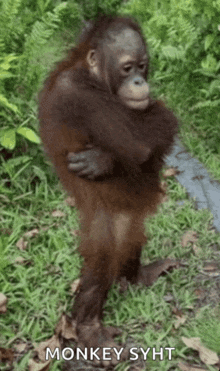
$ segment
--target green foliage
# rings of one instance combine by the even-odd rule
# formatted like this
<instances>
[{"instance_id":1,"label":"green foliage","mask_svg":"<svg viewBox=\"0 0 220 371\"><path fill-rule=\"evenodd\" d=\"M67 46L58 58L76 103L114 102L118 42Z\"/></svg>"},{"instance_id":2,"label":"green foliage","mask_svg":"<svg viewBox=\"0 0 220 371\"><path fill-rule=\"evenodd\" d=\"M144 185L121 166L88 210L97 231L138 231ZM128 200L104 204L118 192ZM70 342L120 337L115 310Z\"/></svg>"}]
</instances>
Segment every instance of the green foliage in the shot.
<instances>
[{"instance_id":1,"label":"green foliage","mask_svg":"<svg viewBox=\"0 0 220 371\"><path fill-rule=\"evenodd\" d=\"M25 126L18 128L16 131L17 133L21 135L25 138L34 143L40 144L41 142L41 141L38 135L36 135L36 133L31 129L27 127L23 127Z\"/></svg>"},{"instance_id":2,"label":"green foliage","mask_svg":"<svg viewBox=\"0 0 220 371\"><path fill-rule=\"evenodd\" d=\"M19 112L17 106L9 102L7 98L1 94L0 95L0 106L1 106L10 110L16 113L18 113ZM0 114L1 116L1 112Z\"/></svg>"},{"instance_id":3,"label":"green foliage","mask_svg":"<svg viewBox=\"0 0 220 371\"><path fill-rule=\"evenodd\" d=\"M37 0L37 7L41 16L45 15L44 14L48 9L48 7L52 6L52 0Z\"/></svg>"},{"instance_id":4,"label":"green foliage","mask_svg":"<svg viewBox=\"0 0 220 371\"><path fill-rule=\"evenodd\" d=\"M39 81L41 78L42 70L36 62L36 57L41 53L42 47L60 28L70 20L73 26L75 20L81 19L80 8L76 3L60 2L55 6L51 0L44 1L38 0L33 4L27 0L4 0L0 5L0 51L6 55L12 53L20 55L17 66L17 79L16 84L26 88L23 90L27 93L26 97L30 97L34 90L38 89Z\"/></svg>"},{"instance_id":5,"label":"green foliage","mask_svg":"<svg viewBox=\"0 0 220 371\"><path fill-rule=\"evenodd\" d=\"M101 14L112 14L112 15L116 14L118 10L120 5L122 4L123 0L92 0L94 1L88 0L76 0L77 3L80 4L82 10L83 18L88 19L93 19L100 15Z\"/></svg>"},{"instance_id":6,"label":"green foliage","mask_svg":"<svg viewBox=\"0 0 220 371\"><path fill-rule=\"evenodd\" d=\"M16 144L16 133L15 129L9 129L7 130L1 130L0 133L0 143L2 146L3 147L11 150L12 148L13 150Z\"/></svg>"},{"instance_id":7,"label":"green foliage","mask_svg":"<svg viewBox=\"0 0 220 371\"><path fill-rule=\"evenodd\" d=\"M211 21L211 20L215 22L219 22L220 6L220 1L218 0L209 1L203 0L193 0L193 5L194 9L196 9L197 14L202 14L206 17Z\"/></svg>"},{"instance_id":8,"label":"green foliage","mask_svg":"<svg viewBox=\"0 0 220 371\"><path fill-rule=\"evenodd\" d=\"M6 248L8 240L8 237L6 236L0 236L0 277L3 272L3 271L7 266L9 262L8 261L6 257Z\"/></svg>"},{"instance_id":9,"label":"green foliage","mask_svg":"<svg viewBox=\"0 0 220 371\"><path fill-rule=\"evenodd\" d=\"M166 59L177 60L182 60L185 56L185 51L183 47L182 46L176 47L169 45L165 45L167 46L162 46L161 50L164 57L168 58Z\"/></svg>"},{"instance_id":10,"label":"green foliage","mask_svg":"<svg viewBox=\"0 0 220 371\"><path fill-rule=\"evenodd\" d=\"M155 2L154 0L134 0L124 4L122 9L124 14L133 14L137 19L141 21L150 47L150 54L154 62L155 76L156 80L178 80L184 76L186 81L194 78L197 84L200 75L201 92L203 96L196 95L194 103L194 108L215 107L219 106L219 91L216 86L214 94L208 87L214 83L220 85L220 64L219 57L220 53L219 32L220 34L219 26L220 2L219 0L208 2L205 0L193 0L189 1L181 0L159 0ZM192 73L197 75L192 77Z\"/></svg>"},{"instance_id":11,"label":"green foliage","mask_svg":"<svg viewBox=\"0 0 220 371\"><path fill-rule=\"evenodd\" d=\"M213 52L213 58L217 58L217 53L219 53L219 36L218 25L219 21L213 9L219 9L219 3L212 6L204 1L204 10L197 10L201 8L201 3L198 9L198 0L187 1L183 0L168 0L164 1L160 0L156 1L141 0L137 1L136 0L124 5L123 9L123 13L131 13L137 18L141 20L147 36L150 45L158 44L159 39L161 47L156 50L152 50L160 55L162 44L164 52L164 48L169 47L172 52L168 53L163 53L166 58L170 56L173 60L175 54L175 59L179 59L184 58L184 62L190 62L193 55L196 64L195 56L200 58L201 66L206 51L210 50L209 58ZM181 48L181 53L176 49L171 49L172 47ZM212 18L208 21L207 14ZM220 68L218 65L218 71Z\"/></svg>"},{"instance_id":12,"label":"green foliage","mask_svg":"<svg viewBox=\"0 0 220 371\"><path fill-rule=\"evenodd\" d=\"M73 254L70 232L76 222L75 214L66 207L65 212L68 217L58 223L59 229L50 211L64 206L57 179L46 163L39 147L28 142L40 143L40 138L34 133L37 122L36 96L42 81L55 58L60 57L60 47L61 31L71 35L71 44L80 19L94 18L102 12L113 14L117 12L135 16L142 23L144 33L148 39L153 72L152 85L157 91L157 96L165 96L181 119L186 142L200 155L202 161L207 164L210 158L217 170L220 156L212 157L212 153L219 153L220 141L219 121L220 61L219 26L220 0L192 0L70 0L66 2L49 0L1 0L0 7L0 128L1 160L0 172L1 214L2 232L6 234L0 240L0 279L9 300L10 309L5 316L1 316L0 337L9 345L19 332L24 340L38 341L52 335L60 312L67 311L67 284L77 277L80 267L78 255ZM151 235L146 256L154 259L159 252L164 256L170 253L170 245L174 256L192 258L187 271L179 270L170 274L168 279L163 277L155 284L146 301L146 289L139 293L130 290L124 305L120 303L121 295L115 291L107 304L116 317L110 317L107 310L109 326L129 318L123 323L143 346L163 341L163 345L176 346L178 357L185 356L185 348L177 341L186 329L184 324L178 329L172 330L169 303L162 304L166 293L172 291L175 302L179 303L186 315L190 312L187 322L192 326L192 299L183 283L187 281L194 291L194 277L201 259L183 250L179 244L184 228L191 228L200 234L206 261L210 260L211 252L210 246L218 246L220 238L208 229L211 218L193 209L185 199L185 210L176 206L176 200L185 198L185 194L179 185L173 184L170 189L172 204L163 205L167 210L152 220L149 229ZM196 320L196 327L203 343L219 353L220 340L219 313L216 319L206 321L207 312L201 320ZM30 241L30 247L21 254L28 264L12 265L13 260L21 253L15 245L24 232L37 227L40 234ZM150 370L175 368L179 359L175 358L173 363L148 364ZM19 370L26 370L29 356L28 352L16 366ZM146 310L146 303L154 306L154 312ZM115 312L115 296L121 309ZM147 323L147 331L143 334L146 319L151 320L151 324ZM52 276L44 273L49 271L56 273ZM42 290L36 290L36 281ZM119 365L120 370L129 366ZM163 328L166 321L170 326ZM137 321L137 307L140 315ZM142 327L142 313L145 319ZM68 307L73 299L69 298ZM48 291L51 299L48 303ZM55 365L53 369L61 369Z\"/></svg>"},{"instance_id":13,"label":"green foliage","mask_svg":"<svg viewBox=\"0 0 220 371\"><path fill-rule=\"evenodd\" d=\"M23 126L18 128L8 128L0 129L0 145L5 148L11 150L15 148L16 144L16 134L19 134L30 141L36 143L41 143L39 138L32 129ZM1 63L0 64L0 80L4 80L14 77L14 73L8 71L13 68L13 62L19 60L19 58L12 54L10 54L0 58ZM6 96L0 93L0 106L4 108L5 110L9 110L18 115L21 115L21 113L16 105L12 103L10 103ZM4 93L6 92L6 88L2 83L0 90ZM0 114L0 116L4 116L3 110Z\"/></svg>"},{"instance_id":14,"label":"green foliage","mask_svg":"<svg viewBox=\"0 0 220 371\"><path fill-rule=\"evenodd\" d=\"M62 3L53 9L53 13L49 11L45 13L40 21L37 20L33 25L30 34L26 38L24 46L24 52L22 56L21 61L19 68L20 69L19 74L22 78L22 83L28 87L33 85L33 83L35 87L41 73L37 64L33 65L33 60L36 59L37 54L39 54L42 47L52 36L57 29L62 19L62 15L66 8L68 3Z\"/></svg>"},{"instance_id":15,"label":"green foliage","mask_svg":"<svg viewBox=\"0 0 220 371\"><path fill-rule=\"evenodd\" d=\"M0 59L1 63L0 64L0 80L1 80L14 76L12 73L8 72L12 67L12 62L19 59L17 58L20 58L12 54L8 54L1 58Z\"/></svg>"},{"instance_id":16,"label":"green foliage","mask_svg":"<svg viewBox=\"0 0 220 371\"><path fill-rule=\"evenodd\" d=\"M38 135L31 129L27 127L21 127L17 129L9 129L1 130L0 133L0 143L4 148L9 149L11 150L15 148L16 144L16 134L19 134L30 141L34 143L40 144L42 142L41 141Z\"/></svg>"},{"instance_id":17,"label":"green foliage","mask_svg":"<svg viewBox=\"0 0 220 371\"><path fill-rule=\"evenodd\" d=\"M4 81L2 82L0 86L0 106L4 108L8 109L16 113L20 112L19 111L16 105L13 104L9 102L7 98L4 95L5 89L4 80L14 77L14 74L8 71L13 68L13 61L18 60L18 57L14 56L12 53L1 58L0 59L0 80ZM1 112L0 115L1 117Z\"/></svg>"},{"instance_id":18,"label":"green foliage","mask_svg":"<svg viewBox=\"0 0 220 371\"><path fill-rule=\"evenodd\" d=\"M147 39L150 53L151 85L151 91L155 96L165 100L180 118L180 134L186 146L203 162L210 166L213 174L219 179L220 163L219 164L220 144L219 124L220 120L220 102L219 98L220 88L220 29L219 25L220 1L192 0L132 0L124 3L121 13L128 15L132 14L142 25L143 32ZM214 157L210 156L211 152Z\"/></svg>"},{"instance_id":19,"label":"green foliage","mask_svg":"<svg viewBox=\"0 0 220 371\"><path fill-rule=\"evenodd\" d=\"M209 107L210 108L215 108L220 107L220 99L217 99L213 101L209 100L207 100L203 102L199 102L192 107L192 109L194 109L205 108Z\"/></svg>"},{"instance_id":20,"label":"green foliage","mask_svg":"<svg viewBox=\"0 0 220 371\"><path fill-rule=\"evenodd\" d=\"M220 7L220 0L209 1L203 0L133 0L129 1L117 0L75 0L66 2L47 0L5 0L0 2L0 51L2 58L0 62L0 107L0 127L3 127L1 134L1 145L8 149L15 148L16 142L20 143L21 139L17 140L18 129L22 126L26 120L36 123L36 112L29 114L33 95L37 93L53 56L59 54L58 45L52 51L49 46L59 32L64 29L74 35L81 20L95 17L102 13L114 14L118 13L132 15L136 17L141 23L149 44L153 75L159 94L173 91L172 104L176 105L175 100L184 102L197 116L201 112L202 118L197 120L197 128L200 119L202 127L200 131L212 123L212 132L217 133L216 127L220 118L218 112L219 103L220 69L219 19ZM33 139L34 132L29 136L28 131L23 127L19 135L39 143L39 139ZM41 60L46 50L48 54L47 59ZM212 142L217 137L210 134L209 138ZM216 148L220 145L216 143L212 148Z\"/></svg>"},{"instance_id":21,"label":"green foliage","mask_svg":"<svg viewBox=\"0 0 220 371\"><path fill-rule=\"evenodd\" d=\"M0 174L4 174L5 173L11 178L16 174L17 170L16 168L22 169L21 168L22 166L30 162L31 159L30 156L17 156L19 157L9 159L7 162L3 162L0 170Z\"/></svg>"},{"instance_id":22,"label":"green foliage","mask_svg":"<svg viewBox=\"0 0 220 371\"><path fill-rule=\"evenodd\" d=\"M1 3L2 9L2 18L7 20L11 25L13 21L14 21L18 13L20 5L21 5L22 1L23 0L6 0Z\"/></svg>"},{"instance_id":23,"label":"green foliage","mask_svg":"<svg viewBox=\"0 0 220 371\"><path fill-rule=\"evenodd\" d=\"M17 19L18 12L22 2L22 0L6 0L1 2L0 7L0 51L7 51L11 50L10 46L11 38L14 38L14 25Z\"/></svg>"},{"instance_id":24,"label":"green foliage","mask_svg":"<svg viewBox=\"0 0 220 371\"><path fill-rule=\"evenodd\" d=\"M21 125L23 107L21 105L25 106L25 99L29 99L39 88L39 82L42 77L43 66L39 67L37 60L38 55L40 55L42 48L68 18L69 8L67 2L61 2L54 6L51 0L44 1L40 0L36 1L35 5L32 3L28 4L28 0L6 0L0 3L0 51L3 55L0 59L0 80L2 80L0 87L0 105L3 109L0 111L0 115L4 120L4 127L0 132L0 145L7 149L11 150L15 148L17 135L18 134L32 142L39 144L40 140L33 130L27 127ZM70 20L79 17L79 7L75 4L73 13ZM14 121L8 113L10 111L17 116ZM16 94L19 97L15 98ZM16 103L11 100L14 99Z\"/></svg>"}]
</instances>

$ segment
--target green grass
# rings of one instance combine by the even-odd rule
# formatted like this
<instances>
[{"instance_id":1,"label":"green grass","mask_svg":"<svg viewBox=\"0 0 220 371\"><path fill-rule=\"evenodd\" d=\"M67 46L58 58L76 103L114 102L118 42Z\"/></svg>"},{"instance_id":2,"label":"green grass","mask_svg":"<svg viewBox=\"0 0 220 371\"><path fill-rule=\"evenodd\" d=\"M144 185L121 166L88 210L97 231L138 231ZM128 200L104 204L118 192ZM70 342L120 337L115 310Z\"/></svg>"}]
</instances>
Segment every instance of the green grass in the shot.
<instances>
[{"instance_id":1,"label":"green grass","mask_svg":"<svg viewBox=\"0 0 220 371\"><path fill-rule=\"evenodd\" d=\"M114 285L109 294L104 311L104 321L106 325L119 326L123 331L121 341L131 340L135 347L176 347L170 362L165 354L163 361L154 361L148 356L147 369L154 370L160 369L166 371L175 366L180 358L187 359L188 355L193 355L195 362L199 364L199 357L185 346L181 340L181 336L199 336L207 347L219 352L220 342L217 327L220 322L220 311L217 311L218 303L211 303L208 307L208 321L204 322L205 311L201 315L194 289L201 287L208 292L213 279L198 282L197 278L204 262L219 258L211 246L220 245L220 237L210 229L211 215L207 210L195 211L192 201L188 200L182 187L170 178L169 182L168 201L160 206L157 215L149 219L147 225L149 240L143 252L143 263L168 256L186 261L187 265L161 277L149 288L131 286L121 295L118 285ZM42 181L37 181L30 196L15 202L4 202L0 209L3 229L2 236L7 247L4 251L4 264L1 264L0 289L8 298L7 312L0 317L0 344L8 347L21 341L33 343L42 341L52 336L59 318L63 312L70 312L74 297L70 292L70 285L79 275L82 262L77 251L80 239L72 235L79 227L75 208L71 208L64 203L65 196L54 175L50 174L54 182L52 187L47 182L47 177ZM185 247L180 246L183 233L189 230L196 231L198 236L197 247L201 249L196 256L190 243ZM39 234L27 239L28 243L26 249L22 251L16 246L17 241L27 232L35 228L39 230ZM176 330L174 326L176 319L173 309L177 307L186 318L186 322ZM27 365L28 357L21 358L15 370L23 371ZM64 217L55 217L51 214L55 210L63 211ZM117 366L116 370L127 370L128 361ZM53 370L59 370L60 362L53 364ZM16 263L17 257L23 257L24 263ZM178 207L177 200L183 200L184 204ZM170 301L165 301L168 294L172 296ZM3 366L2 371L7 370L7 366ZM7 230L8 236L4 236ZM24 193L28 190L24 188Z\"/></svg>"},{"instance_id":2,"label":"green grass","mask_svg":"<svg viewBox=\"0 0 220 371\"><path fill-rule=\"evenodd\" d=\"M31 349L34 343L44 341L53 335L57 323L62 313L70 313L74 298L70 290L71 283L79 276L82 260L77 251L79 244L79 237L72 235L79 227L77 210L66 205L65 200L66 196L51 169L45 162L41 149L32 144L26 145L22 142L18 152L24 147L28 154L27 162L13 163L13 158L8 160L7 165L3 161L0 173L0 291L8 297L7 312L0 315L0 347L13 347L21 341L27 343L30 349L19 357L14 369L18 371L27 370L28 359L32 356ZM153 371L178 370L178 361L201 364L198 353L186 347L180 337L200 337L203 344L220 355L220 332L219 279L202 274L204 262L214 260L220 263L220 235L213 232L211 225L212 217L208 210L195 211L193 200L188 200L184 189L174 179L168 179L168 201L160 207L157 214L146 222L146 230L149 236L148 243L144 248L142 258L144 263L160 258L171 257L183 260L188 264L159 278L151 288L130 286L122 295L117 284L113 286L109 293L104 312L104 325L119 326L123 331L119 341L132 343L135 347L157 347L176 347L170 362L166 355L163 361L153 361L151 355L142 369ZM191 81L190 76L174 69L162 78L163 66L161 72L151 77L154 92L156 96L165 100L181 120L180 134L182 140L190 151L202 161L216 178L220 180L220 163L218 142L219 128L219 110L209 107L200 111L192 109L195 102L201 101L205 87L208 91L209 81L196 79ZM67 38L59 34L42 47L32 62L36 64L42 76L46 76L54 62L63 56L63 44ZM31 121L31 125L37 127L37 102L36 93L28 103L24 102L25 114L23 118ZM196 254L191 242L184 248L181 244L182 235L189 230L197 231ZM27 248L21 251L16 245L19 239L34 228L38 228L38 233L27 240ZM175 328L177 309L187 319L180 327ZM124 362L116 367L117 371L129 371L129 362ZM53 217L52 212L57 209L64 213L64 217ZM54 362L51 371L61 370L60 362ZM0 364L1 371L10 370L10 365ZM197 296L198 289L204 292L204 300ZM23 257L23 263L16 262L17 257ZM217 370L212 366L207 366L207 370ZM156 65L156 61L152 60L152 66ZM169 63L176 64L175 60Z\"/></svg>"}]
</instances>

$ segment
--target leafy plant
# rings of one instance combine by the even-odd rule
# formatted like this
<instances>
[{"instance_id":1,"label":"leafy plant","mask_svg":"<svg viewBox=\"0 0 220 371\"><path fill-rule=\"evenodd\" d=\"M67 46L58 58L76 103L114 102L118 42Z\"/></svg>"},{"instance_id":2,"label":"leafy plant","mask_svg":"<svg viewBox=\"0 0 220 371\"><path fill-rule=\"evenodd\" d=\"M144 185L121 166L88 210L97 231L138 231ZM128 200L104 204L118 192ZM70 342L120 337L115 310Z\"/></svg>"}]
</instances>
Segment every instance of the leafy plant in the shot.
<instances>
[{"instance_id":1,"label":"leafy plant","mask_svg":"<svg viewBox=\"0 0 220 371\"><path fill-rule=\"evenodd\" d=\"M16 144L16 134L19 134L30 141L34 143L40 144L42 142L41 141L38 135L31 129L23 126L24 127L20 127L17 129L9 129L1 130L0 133L0 143L4 148L9 149L11 150L15 148Z\"/></svg>"}]
</instances>

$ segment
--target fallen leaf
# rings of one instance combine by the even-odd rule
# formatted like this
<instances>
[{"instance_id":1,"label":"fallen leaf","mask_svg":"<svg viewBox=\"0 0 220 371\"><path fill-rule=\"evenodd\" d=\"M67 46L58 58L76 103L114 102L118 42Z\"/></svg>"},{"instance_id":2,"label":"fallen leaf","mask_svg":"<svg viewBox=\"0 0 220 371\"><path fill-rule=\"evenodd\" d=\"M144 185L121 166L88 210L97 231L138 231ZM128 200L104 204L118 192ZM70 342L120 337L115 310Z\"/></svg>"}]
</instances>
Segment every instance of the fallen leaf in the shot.
<instances>
[{"instance_id":1,"label":"fallen leaf","mask_svg":"<svg viewBox=\"0 0 220 371\"><path fill-rule=\"evenodd\" d=\"M80 230L72 230L71 229L70 234L75 237L77 236L80 236Z\"/></svg>"},{"instance_id":2,"label":"fallen leaf","mask_svg":"<svg viewBox=\"0 0 220 371\"><path fill-rule=\"evenodd\" d=\"M26 348L27 347L27 343L20 342L22 343L15 344L14 347L18 353L22 353Z\"/></svg>"},{"instance_id":3,"label":"fallen leaf","mask_svg":"<svg viewBox=\"0 0 220 371\"><path fill-rule=\"evenodd\" d=\"M72 320L69 319L66 315L62 315L62 316L56 327L55 333L57 336L61 336L66 339L68 340L70 339L77 340L76 327L76 321Z\"/></svg>"},{"instance_id":4,"label":"fallen leaf","mask_svg":"<svg viewBox=\"0 0 220 371\"><path fill-rule=\"evenodd\" d=\"M195 231L189 230L191 231L187 231L182 237L182 239L181 243L182 247L186 247L189 242L193 242L192 243L197 241L197 233Z\"/></svg>"},{"instance_id":5,"label":"fallen leaf","mask_svg":"<svg viewBox=\"0 0 220 371\"><path fill-rule=\"evenodd\" d=\"M71 285L71 293L75 293L79 288L80 284L80 280L81 282L80 278L78 279L76 279Z\"/></svg>"},{"instance_id":6,"label":"fallen leaf","mask_svg":"<svg viewBox=\"0 0 220 371\"><path fill-rule=\"evenodd\" d=\"M50 227L46 226L48 227L42 227L41 230L42 231L44 232L48 230L57 224L53 223Z\"/></svg>"},{"instance_id":7,"label":"fallen leaf","mask_svg":"<svg viewBox=\"0 0 220 371\"><path fill-rule=\"evenodd\" d=\"M194 292L198 299L204 298L205 294L206 293L204 289L198 288L194 290Z\"/></svg>"},{"instance_id":8,"label":"fallen leaf","mask_svg":"<svg viewBox=\"0 0 220 371\"><path fill-rule=\"evenodd\" d=\"M14 353L12 349L8 349L0 347L0 361L5 362L10 362L10 363L12 362L14 357Z\"/></svg>"},{"instance_id":9,"label":"fallen leaf","mask_svg":"<svg viewBox=\"0 0 220 371\"><path fill-rule=\"evenodd\" d=\"M181 362L179 362L178 364L178 368L179 367L181 371L200 371L207 370L207 369L196 365L196 366L185 364Z\"/></svg>"},{"instance_id":10,"label":"fallen leaf","mask_svg":"<svg viewBox=\"0 0 220 371\"><path fill-rule=\"evenodd\" d=\"M47 371L49 370L51 361L48 361L44 363L38 363L36 362L32 359L30 359L28 363L29 369L29 371Z\"/></svg>"},{"instance_id":11,"label":"fallen leaf","mask_svg":"<svg viewBox=\"0 0 220 371\"><path fill-rule=\"evenodd\" d=\"M2 293L0 293L0 313L5 313L7 310L6 303L7 305L7 297Z\"/></svg>"},{"instance_id":12,"label":"fallen leaf","mask_svg":"<svg viewBox=\"0 0 220 371\"><path fill-rule=\"evenodd\" d=\"M166 193L167 189L167 185L166 181L161 181L160 185L163 191Z\"/></svg>"},{"instance_id":13,"label":"fallen leaf","mask_svg":"<svg viewBox=\"0 0 220 371\"><path fill-rule=\"evenodd\" d=\"M220 271L219 267L217 263L206 263L203 269L200 270L200 271L202 274L212 278L219 277L220 275Z\"/></svg>"},{"instance_id":14,"label":"fallen leaf","mask_svg":"<svg viewBox=\"0 0 220 371\"><path fill-rule=\"evenodd\" d=\"M162 190L164 193L161 194L161 197L160 202L163 203L167 201L168 200L167 191L167 185L166 181L161 181L160 186Z\"/></svg>"},{"instance_id":15,"label":"fallen leaf","mask_svg":"<svg viewBox=\"0 0 220 371\"><path fill-rule=\"evenodd\" d=\"M181 317L183 316L183 312L178 308L177 307L173 307L172 310L172 314L173 312L176 316Z\"/></svg>"},{"instance_id":16,"label":"fallen leaf","mask_svg":"<svg viewBox=\"0 0 220 371\"><path fill-rule=\"evenodd\" d=\"M67 197L66 201L65 199L66 204L72 207L75 207L76 203L75 205L75 198L73 197Z\"/></svg>"},{"instance_id":17,"label":"fallen leaf","mask_svg":"<svg viewBox=\"0 0 220 371\"><path fill-rule=\"evenodd\" d=\"M21 237L16 244L16 248L17 247L21 250L25 250L27 246L28 242L26 241L25 240L23 237Z\"/></svg>"},{"instance_id":18,"label":"fallen leaf","mask_svg":"<svg viewBox=\"0 0 220 371\"><path fill-rule=\"evenodd\" d=\"M167 293L163 298L165 302L170 302L174 300L174 296L170 293Z\"/></svg>"},{"instance_id":19,"label":"fallen leaf","mask_svg":"<svg viewBox=\"0 0 220 371\"><path fill-rule=\"evenodd\" d=\"M142 275L140 278L140 282L144 283L147 287L153 284L162 273L166 272L172 268L179 268L180 264L179 262L169 258L159 260L149 264L142 267Z\"/></svg>"},{"instance_id":20,"label":"fallen leaf","mask_svg":"<svg viewBox=\"0 0 220 371\"><path fill-rule=\"evenodd\" d=\"M204 271L208 272L212 272L218 270L218 264L215 262L206 262L204 265Z\"/></svg>"},{"instance_id":21,"label":"fallen leaf","mask_svg":"<svg viewBox=\"0 0 220 371\"><path fill-rule=\"evenodd\" d=\"M52 212L52 216L55 217L63 217L66 215L64 213L59 210L56 210Z\"/></svg>"},{"instance_id":22,"label":"fallen leaf","mask_svg":"<svg viewBox=\"0 0 220 371\"><path fill-rule=\"evenodd\" d=\"M169 177L174 176L179 172L174 168L168 168L170 169L166 169L163 174L163 177L165 178Z\"/></svg>"},{"instance_id":23,"label":"fallen leaf","mask_svg":"<svg viewBox=\"0 0 220 371\"><path fill-rule=\"evenodd\" d=\"M189 338L183 337L182 336L182 340L188 347L198 351L199 353L200 358L204 364L212 365L216 364L219 360L218 356L214 351L210 350L201 344L201 342L200 338L196 337Z\"/></svg>"},{"instance_id":24,"label":"fallen leaf","mask_svg":"<svg viewBox=\"0 0 220 371\"><path fill-rule=\"evenodd\" d=\"M38 357L41 361L45 363L46 359L45 360L46 352L46 348L50 348L51 352L54 352L55 348L60 347L60 343L58 338L57 335L53 335L52 337L45 341L38 344L35 348L36 351L38 355Z\"/></svg>"},{"instance_id":25,"label":"fallen leaf","mask_svg":"<svg viewBox=\"0 0 220 371\"><path fill-rule=\"evenodd\" d=\"M25 260L23 257L19 256L15 259L14 263L22 264L26 261Z\"/></svg>"},{"instance_id":26,"label":"fallen leaf","mask_svg":"<svg viewBox=\"0 0 220 371\"><path fill-rule=\"evenodd\" d=\"M194 243L193 244L192 248L196 256L200 255L202 253L202 249L199 247Z\"/></svg>"},{"instance_id":27,"label":"fallen leaf","mask_svg":"<svg viewBox=\"0 0 220 371\"><path fill-rule=\"evenodd\" d=\"M38 234L39 232L39 230L35 228L36 229L33 229L29 231L24 234L25 237L32 237Z\"/></svg>"},{"instance_id":28,"label":"fallen leaf","mask_svg":"<svg viewBox=\"0 0 220 371\"><path fill-rule=\"evenodd\" d=\"M40 362L38 362L34 359L30 359L29 362L29 371L45 371L49 370L51 360L46 361L45 356L46 358L46 348L50 348L51 352L53 353L56 348L62 349L61 348L61 346L59 338L62 337L66 339L72 339L76 340L77 339L76 330L76 321L68 319L67 315L62 315L62 316L56 328L55 333L52 337L45 341L38 344L35 344L35 350L37 354L37 356Z\"/></svg>"},{"instance_id":29,"label":"fallen leaf","mask_svg":"<svg viewBox=\"0 0 220 371\"><path fill-rule=\"evenodd\" d=\"M175 329L177 329L183 324L186 322L186 317L184 316L176 316L176 320L177 319L174 324Z\"/></svg>"}]
</instances>

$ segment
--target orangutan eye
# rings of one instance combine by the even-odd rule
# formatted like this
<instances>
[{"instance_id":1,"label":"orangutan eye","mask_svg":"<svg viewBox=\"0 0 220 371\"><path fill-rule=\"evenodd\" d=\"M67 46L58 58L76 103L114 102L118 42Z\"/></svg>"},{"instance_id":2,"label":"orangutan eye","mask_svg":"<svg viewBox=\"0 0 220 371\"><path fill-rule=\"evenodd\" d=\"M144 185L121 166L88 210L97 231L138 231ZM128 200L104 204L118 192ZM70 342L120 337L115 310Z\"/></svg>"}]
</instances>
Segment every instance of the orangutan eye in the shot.
<instances>
[{"instance_id":1,"label":"orangutan eye","mask_svg":"<svg viewBox=\"0 0 220 371\"><path fill-rule=\"evenodd\" d=\"M139 67L139 69L143 71L145 69L146 65L147 64L143 62L141 63L140 63L138 67Z\"/></svg>"},{"instance_id":2,"label":"orangutan eye","mask_svg":"<svg viewBox=\"0 0 220 371\"><path fill-rule=\"evenodd\" d=\"M132 67L132 65L126 65L123 67L123 71L127 73L129 73L131 71Z\"/></svg>"}]
</instances>

